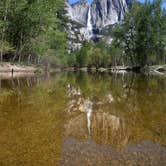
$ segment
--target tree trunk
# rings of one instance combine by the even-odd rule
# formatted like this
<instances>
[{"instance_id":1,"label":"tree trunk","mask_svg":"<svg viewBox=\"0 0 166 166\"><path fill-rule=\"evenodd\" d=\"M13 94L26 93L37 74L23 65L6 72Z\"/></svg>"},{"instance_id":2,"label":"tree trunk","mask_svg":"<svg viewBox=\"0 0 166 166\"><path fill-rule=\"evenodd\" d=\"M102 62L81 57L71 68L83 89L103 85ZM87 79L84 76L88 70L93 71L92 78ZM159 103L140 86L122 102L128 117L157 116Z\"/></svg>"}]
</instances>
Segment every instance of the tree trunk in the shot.
<instances>
[{"instance_id":1,"label":"tree trunk","mask_svg":"<svg viewBox=\"0 0 166 166\"><path fill-rule=\"evenodd\" d=\"M23 48L23 35L21 30L20 43L20 47L18 55L19 55L19 63L21 63L22 52Z\"/></svg>"},{"instance_id":2,"label":"tree trunk","mask_svg":"<svg viewBox=\"0 0 166 166\"><path fill-rule=\"evenodd\" d=\"M35 64L38 64L38 56L36 56L35 60Z\"/></svg>"},{"instance_id":3,"label":"tree trunk","mask_svg":"<svg viewBox=\"0 0 166 166\"><path fill-rule=\"evenodd\" d=\"M31 58L31 54L29 54L28 59L28 64L30 64Z\"/></svg>"},{"instance_id":4,"label":"tree trunk","mask_svg":"<svg viewBox=\"0 0 166 166\"><path fill-rule=\"evenodd\" d=\"M37 64L39 65L40 61L40 57L38 56Z\"/></svg>"},{"instance_id":5,"label":"tree trunk","mask_svg":"<svg viewBox=\"0 0 166 166\"><path fill-rule=\"evenodd\" d=\"M0 62L4 61L3 60L3 50L1 50L0 55Z\"/></svg>"},{"instance_id":6,"label":"tree trunk","mask_svg":"<svg viewBox=\"0 0 166 166\"><path fill-rule=\"evenodd\" d=\"M47 56L45 64L45 72L48 73L50 65L48 58Z\"/></svg>"},{"instance_id":7,"label":"tree trunk","mask_svg":"<svg viewBox=\"0 0 166 166\"><path fill-rule=\"evenodd\" d=\"M116 58L115 56L114 62L114 66L117 67Z\"/></svg>"},{"instance_id":8,"label":"tree trunk","mask_svg":"<svg viewBox=\"0 0 166 166\"><path fill-rule=\"evenodd\" d=\"M21 63L21 59L22 55L22 54L19 55L19 59L18 62Z\"/></svg>"},{"instance_id":9,"label":"tree trunk","mask_svg":"<svg viewBox=\"0 0 166 166\"><path fill-rule=\"evenodd\" d=\"M12 61L14 62L17 56L17 55L15 51L14 56Z\"/></svg>"}]
</instances>

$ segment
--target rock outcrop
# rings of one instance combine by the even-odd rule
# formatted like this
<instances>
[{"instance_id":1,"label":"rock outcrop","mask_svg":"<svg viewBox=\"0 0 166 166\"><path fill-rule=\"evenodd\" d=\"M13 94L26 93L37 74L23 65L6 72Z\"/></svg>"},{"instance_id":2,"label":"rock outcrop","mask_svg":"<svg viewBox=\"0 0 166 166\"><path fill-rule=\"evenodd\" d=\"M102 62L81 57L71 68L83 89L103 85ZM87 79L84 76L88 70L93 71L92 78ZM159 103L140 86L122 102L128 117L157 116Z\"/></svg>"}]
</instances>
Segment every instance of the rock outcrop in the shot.
<instances>
[{"instance_id":1,"label":"rock outcrop","mask_svg":"<svg viewBox=\"0 0 166 166\"><path fill-rule=\"evenodd\" d=\"M66 9L67 13L66 15L69 21L66 30L68 34L70 42L69 43L70 45L72 44L73 49L70 50L74 50L80 47L83 41L93 39L91 40L96 40L97 38L106 37L108 38L108 36L105 32L105 28L107 30L115 24L123 20L125 12L126 12L131 4L131 0L94 0L91 4L89 3L85 0L81 0L73 4L68 4L70 3L66 2ZM74 42L71 42L72 40L70 39L74 39Z\"/></svg>"},{"instance_id":2,"label":"rock outcrop","mask_svg":"<svg viewBox=\"0 0 166 166\"><path fill-rule=\"evenodd\" d=\"M67 13L68 11L67 15L69 16L69 18L84 25L85 26L86 26L87 20L87 15L89 8L90 4L88 4L86 0L81 0L76 3L71 5L69 3L65 3L67 4Z\"/></svg>"},{"instance_id":3,"label":"rock outcrop","mask_svg":"<svg viewBox=\"0 0 166 166\"><path fill-rule=\"evenodd\" d=\"M117 22L122 20L124 18L124 14L126 11L128 7L127 1L125 0L95 0L92 4L91 6L92 10L92 23L95 28L103 28L103 27L117 23Z\"/></svg>"}]
</instances>

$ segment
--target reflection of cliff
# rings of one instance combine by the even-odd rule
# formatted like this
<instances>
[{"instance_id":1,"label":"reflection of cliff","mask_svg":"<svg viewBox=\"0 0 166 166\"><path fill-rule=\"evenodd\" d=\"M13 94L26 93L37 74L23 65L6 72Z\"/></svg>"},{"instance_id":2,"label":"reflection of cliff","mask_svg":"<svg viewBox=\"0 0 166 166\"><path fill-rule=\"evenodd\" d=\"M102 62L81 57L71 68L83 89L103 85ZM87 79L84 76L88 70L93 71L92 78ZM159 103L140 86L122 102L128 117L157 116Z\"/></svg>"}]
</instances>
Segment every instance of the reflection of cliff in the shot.
<instances>
[{"instance_id":1,"label":"reflection of cliff","mask_svg":"<svg viewBox=\"0 0 166 166\"><path fill-rule=\"evenodd\" d=\"M89 135L90 135L91 131L90 132L91 124L91 120L92 110L93 112L92 108L93 104L91 100L88 98L85 99L81 94L80 89L78 89L78 90L73 87L72 88L69 84L67 88L67 94L69 99L68 108L67 106L67 111L71 113L74 111L77 111L82 112L86 114L86 122ZM77 119L76 122L74 124L78 123L77 122ZM82 121L80 120L82 119L78 120L78 121ZM84 120L83 121L84 123ZM72 123L71 124L72 126Z\"/></svg>"},{"instance_id":2,"label":"reflection of cliff","mask_svg":"<svg viewBox=\"0 0 166 166\"><path fill-rule=\"evenodd\" d=\"M109 144L113 145L117 147L120 147L127 144L128 142L129 135L125 127L125 125L124 120L114 115L108 114L110 113L106 113L102 112L104 113L96 113L92 118L92 123L91 127L92 132L92 136L98 143L103 144Z\"/></svg>"},{"instance_id":3,"label":"reflection of cliff","mask_svg":"<svg viewBox=\"0 0 166 166\"><path fill-rule=\"evenodd\" d=\"M91 125L90 129L91 133L91 138L97 142L97 143L104 144L109 144L117 146L115 147L120 147L127 144L128 143L128 139L129 137L127 131L126 131L124 122L119 118L113 115L106 113L93 113L91 120ZM73 137L80 139L84 139L89 138L89 134L87 129L87 125L86 116L83 114L81 114L77 116L70 119L68 123L65 126L65 133L66 137L72 136Z\"/></svg>"},{"instance_id":4,"label":"reflection of cliff","mask_svg":"<svg viewBox=\"0 0 166 166\"><path fill-rule=\"evenodd\" d=\"M119 147L128 143L128 134L125 128L125 124L123 120L119 117L111 114L112 113L106 112L105 112L104 108L102 111L100 105L105 105L110 104L113 100L113 96L110 94L106 96L106 100L104 100L96 102L95 103L93 99L83 97L81 93L80 89L77 89L68 85L67 93L69 98L69 100L67 110L69 114L69 118L68 122L65 126L65 133L66 137L72 136L76 138L83 139L89 138L90 137L96 141L97 142L103 144L111 144Z\"/></svg>"}]
</instances>

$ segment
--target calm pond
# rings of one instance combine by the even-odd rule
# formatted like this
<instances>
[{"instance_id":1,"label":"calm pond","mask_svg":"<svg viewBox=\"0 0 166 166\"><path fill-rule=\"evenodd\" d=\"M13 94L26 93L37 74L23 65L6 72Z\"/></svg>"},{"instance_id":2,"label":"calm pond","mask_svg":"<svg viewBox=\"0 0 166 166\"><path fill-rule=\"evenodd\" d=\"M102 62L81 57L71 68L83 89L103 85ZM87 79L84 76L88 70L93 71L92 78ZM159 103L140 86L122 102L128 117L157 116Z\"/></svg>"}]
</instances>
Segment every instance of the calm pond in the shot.
<instances>
[{"instance_id":1,"label":"calm pond","mask_svg":"<svg viewBox=\"0 0 166 166\"><path fill-rule=\"evenodd\" d=\"M5 79L0 79L0 166L54 166L58 165L75 166L81 166L92 165L96 166L123 165L157 165L166 165L166 76L147 76L133 73L119 74L101 74L97 73L89 74L83 72L75 73L69 72L63 73L58 73L53 76L33 76Z\"/></svg>"}]
</instances>

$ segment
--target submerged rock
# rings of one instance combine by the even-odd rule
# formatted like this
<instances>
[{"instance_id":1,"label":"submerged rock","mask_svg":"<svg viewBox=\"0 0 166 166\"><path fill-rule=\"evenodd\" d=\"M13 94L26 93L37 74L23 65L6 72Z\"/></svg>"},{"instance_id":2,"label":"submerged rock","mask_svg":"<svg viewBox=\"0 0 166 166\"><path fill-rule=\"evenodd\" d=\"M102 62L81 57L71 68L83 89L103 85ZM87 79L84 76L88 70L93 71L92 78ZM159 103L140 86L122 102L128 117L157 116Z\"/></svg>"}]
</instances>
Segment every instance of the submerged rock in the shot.
<instances>
[{"instance_id":1,"label":"submerged rock","mask_svg":"<svg viewBox=\"0 0 166 166\"><path fill-rule=\"evenodd\" d=\"M62 153L62 157L60 163L60 165L74 165L72 166L78 165L82 165L111 166L109 165L116 166L122 166L126 165L137 166L139 165L144 166L150 165L148 166L164 166L166 162L166 148L163 146L156 143L151 142L147 141L143 141L137 144L133 144L127 145L123 150L119 151L111 147L97 144L91 140L85 142L81 142L77 140L70 138L65 141Z\"/></svg>"}]
</instances>

